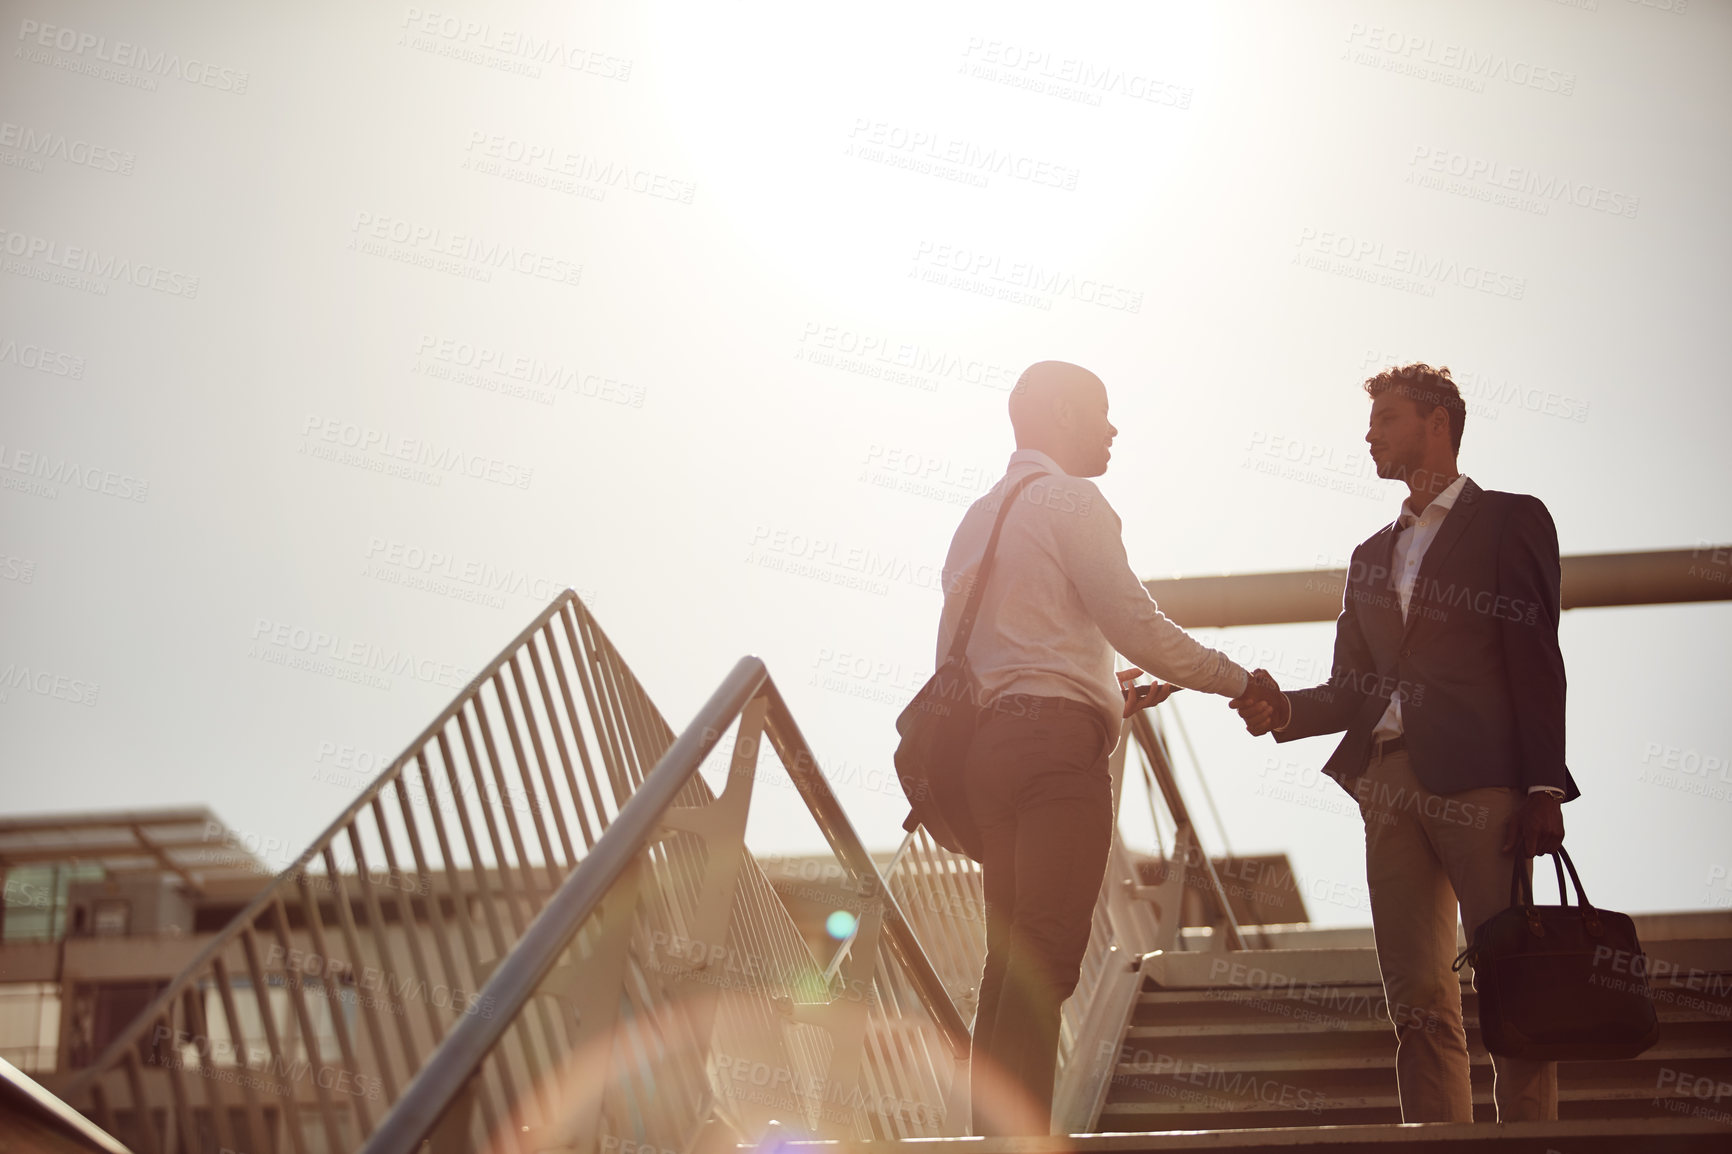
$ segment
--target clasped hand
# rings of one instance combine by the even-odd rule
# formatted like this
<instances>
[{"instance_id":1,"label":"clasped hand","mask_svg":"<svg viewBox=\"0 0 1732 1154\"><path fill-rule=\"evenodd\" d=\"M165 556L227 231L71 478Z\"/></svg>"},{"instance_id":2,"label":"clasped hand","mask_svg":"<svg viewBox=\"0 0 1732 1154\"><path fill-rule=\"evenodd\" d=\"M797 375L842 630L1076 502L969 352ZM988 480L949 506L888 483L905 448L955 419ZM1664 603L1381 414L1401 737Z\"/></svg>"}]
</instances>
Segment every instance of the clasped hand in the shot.
<instances>
[{"instance_id":1,"label":"clasped hand","mask_svg":"<svg viewBox=\"0 0 1732 1154\"><path fill-rule=\"evenodd\" d=\"M1135 679L1143 674L1142 669L1130 668L1118 672L1116 676L1125 699L1121 718L1128 718L1134 713L1161 703L1181 686L1157 681L1145 686L1134 685Z\"/></svg>"},{"instance_id":2,"label":"clasped hand","mask_svg":"<svg viewBox=\"0 0 1732 1154\"><path fill-rule=\"evenodd\" d=\"M1291 718L1291 705L1268 670L1260 668L1251 673L1245 691L1239 696L1231 699L1228 704L1237 711L1251 736L1261 736L1288 724Z\"/></svg>"}]
</instances>

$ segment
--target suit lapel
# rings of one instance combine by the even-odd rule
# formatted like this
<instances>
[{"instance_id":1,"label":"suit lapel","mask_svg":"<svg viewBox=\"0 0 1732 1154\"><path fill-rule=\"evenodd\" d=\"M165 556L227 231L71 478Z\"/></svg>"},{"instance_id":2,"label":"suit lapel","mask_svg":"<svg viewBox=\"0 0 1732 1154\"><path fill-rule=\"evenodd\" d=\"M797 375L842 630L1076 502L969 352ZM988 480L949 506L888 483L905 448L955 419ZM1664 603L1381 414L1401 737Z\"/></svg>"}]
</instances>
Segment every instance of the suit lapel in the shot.
<instances>
[{"instance_id":1,"label":"suit lapel","mask_svg":"<svg viewBox=\"0 0 1732 1154\"><path fill-rule=\"evenodd\" d=\"M1465 532L1482 503L1483 490L1469 478L1466 482L1431 543L1420 566L1404 631L1404 637L1424 615L1413 611L1413 607L1425 603L1424 592L1429 586L1450 552Z\"/></svg>"}]
</instances>

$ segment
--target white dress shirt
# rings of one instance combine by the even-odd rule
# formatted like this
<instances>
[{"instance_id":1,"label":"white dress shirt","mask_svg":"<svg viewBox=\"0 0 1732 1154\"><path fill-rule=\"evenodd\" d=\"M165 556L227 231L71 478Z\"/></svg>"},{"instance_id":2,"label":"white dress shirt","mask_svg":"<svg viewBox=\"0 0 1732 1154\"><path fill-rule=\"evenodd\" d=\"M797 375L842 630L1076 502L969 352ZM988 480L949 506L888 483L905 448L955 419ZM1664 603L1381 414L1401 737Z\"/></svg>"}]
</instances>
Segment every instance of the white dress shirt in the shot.
<instances>
[{"instance_id":1,"label":"white dress shirt","mask_svg":"<svg viewBox=\"0 0 1732 1154\"><path fill-rule=\"evenodd\" d=\"M1424 557L1449 511L1455 503L1467 480L1466 474L1461 474L1431 501L1424 511L1416 517L1404 499L1399 517L1399 526L1391 561L1391 572L1395 581L1404 625L1407 619L1412 594ZM1373 740L1389 739L1403 734L1399 688L1391 697L1388 707L1373 730Z\"/></svg>"},{"instance_id":2,"label":"white dress shirt","mask_svg":"<svg viewBox=\"0 0 1732 1154\"><path fill-rule=\"evenodd\" d=\"M1114 650L1154 676L1196 690L1233 696L1244 692L1248 673L1225 654L1200 643L1164 615L1130 567L1122 540L1120 519L1091 480L1066 475L1052 458L1035 449L1012 453L1005 477L967 511L955 534L943 570L945 598L938 634L937 663L946 657L1000 505L1000 496L1019 479L1035 471L1051 474L1028 483L1006 517L967 656L988 701L1009 693L1064 697L1097 705L1116 734L1125 700L1114 670Z\"/></svg>"}]
</instances>

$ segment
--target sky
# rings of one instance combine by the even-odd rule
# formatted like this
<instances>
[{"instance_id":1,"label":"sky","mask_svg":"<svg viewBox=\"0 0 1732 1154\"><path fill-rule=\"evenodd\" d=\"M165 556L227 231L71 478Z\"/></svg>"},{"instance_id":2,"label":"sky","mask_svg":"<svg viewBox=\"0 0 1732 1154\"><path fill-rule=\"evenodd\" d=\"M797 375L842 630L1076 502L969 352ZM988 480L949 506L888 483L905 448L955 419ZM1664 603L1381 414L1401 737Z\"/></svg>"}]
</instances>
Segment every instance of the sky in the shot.
<instances>
[{"instance_id":1,"label":"sky","mask_svg":"<svg viewBox=\"0 0 1732 1154\"><path fill-rule=\"evenodd\" d=\"M1730 481L1732 6L1695 0L923 5L469 4L6 2L0 118L0 803L11 814L203 803L277 866L296 854L561 587L576 587L677 730L743 653L763 657L868 845L894 846L905 809L890 768L894 716L931 670L941 561L963 509L997 479L1013 446L1004 404L1017 372L1042 358L1086 364L1106 381L1119 437L1101 488L1123 519L1131 563L1148 578L1334 567L1395 513L1402 494L1364 456L1365 376L1412 359L1450 366L1470 403L1461 467L1484 487L1537 494L1553 513L1563 554L1700 548L1705 582L1727 582ZM1566 613L1568 759L1584 795L1565 809L1572 852L1595 903L1632 912L1732 908L1732 712L1725 708L1732 607L1704 603ZM1184 785L1214 852L1288 852L1315 922L1367 925L1360 822L1348 796L1316 773L1335 742L1250 740L1220 699L1182 693L1165 707ZM1327 672L1331 625L1204 630L1204 638L1294 687ZM287 663L301 631L414 655L417 673L345 681ZM823 844L792 790L764 789L751 828L760 853L797 852ZM1155 845L1133 789L1122 825L1133 845Z\"/></svg>"}]
</instances>

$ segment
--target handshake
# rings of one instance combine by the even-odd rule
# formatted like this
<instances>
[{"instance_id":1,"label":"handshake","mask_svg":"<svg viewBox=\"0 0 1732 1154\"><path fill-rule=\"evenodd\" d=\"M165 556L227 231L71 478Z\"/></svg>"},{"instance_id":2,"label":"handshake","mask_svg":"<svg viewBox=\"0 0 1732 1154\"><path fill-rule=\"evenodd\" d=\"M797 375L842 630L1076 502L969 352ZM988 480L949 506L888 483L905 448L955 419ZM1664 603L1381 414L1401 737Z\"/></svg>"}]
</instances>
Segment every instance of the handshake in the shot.
<instances>
[{"instance_id":1,"label":"handshake","mask_svg":"<svg viewBox=\"0 0 1732 1154\"><path fill-rule=\"evenodd\" d=\"M1251 673L1245 689L1241 695L1227 702L1240 716L1251 736L1261 736L1288 724L1292 716L1290 703L1268 670L1260 668Z\"/></svg>"},{"instance_id":2,"label":"handshake","mask_svg":"<svg viewBox=\"0 0 1732 1154\"><path fill-rule=\"evenodd\" d=\"M1286 725L1291 720L1291 705L1268 670L1259 668L1250 674L1246 688L1240 696L1231 699L1228 704L1237 711L1252 736L1261 736ZM1125 700L1122 716L1128 718L1134 713L1164 701L1178 686L1157 681L1147 686L1134 685L1134 680L1143 672L1137 668L1119 671L1118 677Z\"/></svg>"}]
</instances>

